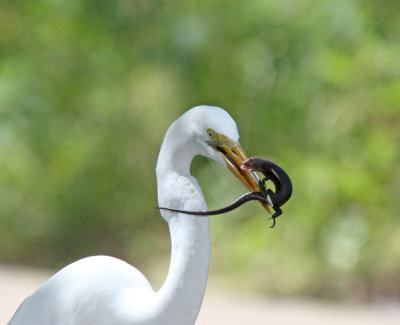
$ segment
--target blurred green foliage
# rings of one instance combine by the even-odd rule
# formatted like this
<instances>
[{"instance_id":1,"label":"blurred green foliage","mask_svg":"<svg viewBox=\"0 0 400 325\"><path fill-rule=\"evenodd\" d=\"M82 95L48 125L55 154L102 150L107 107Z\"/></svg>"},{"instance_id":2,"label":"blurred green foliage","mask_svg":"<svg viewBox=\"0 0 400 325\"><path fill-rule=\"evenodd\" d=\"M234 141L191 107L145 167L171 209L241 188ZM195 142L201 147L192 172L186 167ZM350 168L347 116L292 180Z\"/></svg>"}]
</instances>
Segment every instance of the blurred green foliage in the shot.
<instances>
[{"instance_id":1,"label":"blurred green foliage","mask_svg":"<svg viewBox=\"0 0 400 325\"><path fill-rule=\"evenodd\" d=\"M227 109L238 123L242 144L248 154L272 159L286 169L293 180L294 194L272 231L262 208L256 202L227 215L212 218L212 271L222 275L225 281L247 288L279 294L301 294L330 297L371 298L387 295L400 297L400 166L399 162L400 122L400 12L397 0L208 1L204 2L131 0L63 1L59 0L17 1L2 0L0 8L0 261L58 267L84 256L96 254L109 254L121 257L148 271L158 260L169 261L168 228L153 208L157 205L154 169L160 144L168 125L188 108L201 104L217 105ZM199 180L211 208L218 208L246 190L226 171L203 157L194 161L193 173Z\"/></svg>"}]
</instances>

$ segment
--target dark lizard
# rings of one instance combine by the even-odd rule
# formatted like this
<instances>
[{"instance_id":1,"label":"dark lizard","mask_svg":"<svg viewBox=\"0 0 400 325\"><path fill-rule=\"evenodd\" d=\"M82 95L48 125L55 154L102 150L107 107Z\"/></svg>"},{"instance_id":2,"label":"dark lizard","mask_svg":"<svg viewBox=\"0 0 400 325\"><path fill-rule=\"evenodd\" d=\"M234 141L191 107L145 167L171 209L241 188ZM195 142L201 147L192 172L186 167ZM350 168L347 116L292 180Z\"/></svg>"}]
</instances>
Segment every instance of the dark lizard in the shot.
<instances>
[{"instance_id":1,"label":"dark lizard","mask_svg":"<svg viewBox=\"0 0 400 325\"><path fill-rule=\"evenodd\" d=\"M249 169L260 172L265 176L259 183L260 190L268 200L268 204L276 211L272 216L273 222L272 229L275 225L275 219L282 214L281 206L289 200L292 194L292 183L289 177L285 171L280 167L273 162L256 157L252 157L243 162L241 169ZM275 193L270 189L266 189L265 184L267 180L271 180L274 184L275 188Z\"/></svg>"},{"instance_id":2,"label":"dark lizard","mask_svg":"<svg viewBox=\"0 0 400 325\"><path fill-rule=\"evenodd\" d=\"M235 209L245 203L252 200L257 200L266 203L273 208L275 212L272 217L273 221L271 228L275 227L275 218L282 214L280 207L290 199L292 192L292 184L290 178L282 168L270 161L256 157L252 157L243 162L241 169L249 169L260 172L264 175L263 179L259 181L260 192L249 192L243 195L236 200L224 207L219 209L206 211L191 211L160 207L158 209L199 216L204 216L215 215L225 213ZM269 179L274 183L275 189L275 194L271 189L266 189L265 184Z\"/></svg>"}]
</instances>

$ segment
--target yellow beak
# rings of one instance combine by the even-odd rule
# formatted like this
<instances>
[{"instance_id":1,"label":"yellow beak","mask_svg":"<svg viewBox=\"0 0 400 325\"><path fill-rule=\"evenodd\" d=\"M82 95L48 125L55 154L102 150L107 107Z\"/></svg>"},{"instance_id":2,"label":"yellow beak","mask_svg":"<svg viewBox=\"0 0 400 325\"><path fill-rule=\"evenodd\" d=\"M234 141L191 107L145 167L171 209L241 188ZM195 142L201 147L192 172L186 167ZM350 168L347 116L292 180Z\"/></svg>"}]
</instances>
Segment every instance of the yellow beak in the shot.
<instances>
[{"instance_id":1,"label":"yellow beak","mask_svg":"<svg viewBox=\"0 0 400 325\"><path fill-rule=\"evenodd\" d=\"M213 138L209 141L209 145L219 152L222 157L226 163L229 170L251 191L260 192L259 183L259 178L257 174L253 171L249 170L242 170L240 167L247 157L243 149L240 144L221 134L216 133L216 132L212 130ZM267 203L260 202L269 214L270 212L269 207Z\"/></svg>"}]
</instances>

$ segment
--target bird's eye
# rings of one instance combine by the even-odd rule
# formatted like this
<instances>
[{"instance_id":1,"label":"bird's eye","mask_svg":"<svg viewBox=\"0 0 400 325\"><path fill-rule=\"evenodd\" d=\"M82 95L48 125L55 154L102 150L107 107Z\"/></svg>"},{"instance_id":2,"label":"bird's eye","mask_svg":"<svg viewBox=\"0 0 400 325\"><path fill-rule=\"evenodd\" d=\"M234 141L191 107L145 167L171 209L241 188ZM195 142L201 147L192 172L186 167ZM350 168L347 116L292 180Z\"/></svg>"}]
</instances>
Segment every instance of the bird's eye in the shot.
<instances>
[{"instance_id":1,"label":"bird's eye","mask_svg":"<svg viewBox=\"0 0 400 325\"><path fill-rule=\"evenodd\" d=\"M214 137L214 133L212 129L207 129L207 133L209 138L213 138Z\"/></svg>"}]
</instances>

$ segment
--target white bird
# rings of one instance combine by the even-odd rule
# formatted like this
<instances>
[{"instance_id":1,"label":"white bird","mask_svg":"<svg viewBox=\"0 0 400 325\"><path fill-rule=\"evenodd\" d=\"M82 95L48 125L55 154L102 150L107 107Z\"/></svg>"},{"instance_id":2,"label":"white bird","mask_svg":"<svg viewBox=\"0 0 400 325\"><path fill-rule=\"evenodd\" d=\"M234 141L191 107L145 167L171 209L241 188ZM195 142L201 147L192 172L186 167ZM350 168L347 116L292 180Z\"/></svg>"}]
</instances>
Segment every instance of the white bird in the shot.
<instances>
[{"instance_id":1,"label":"white bird","mask_svg":"<svg viewBox=\"0 0 400 325\"><path fill-rule=\"evenodd\" d=\"M163 218L168 222L171 238L171 260L168 274L164 284L158 291L154 291L147 279L136 268L121 260L106 256L94 256L81 259L63 268L46 282L32 295L25 299L10 321L8 325L103 325L160 324L167 325L194 324L200 309L205 291L208 274L210 253L209 226L209 217L198 217L165 211L161 211ZM186 210L207 210L206 204L201 190L196 179L190 175L190 164L195 155L204 155L225 165L252 191L259 191L257 175L253 172L241 170L240 165L247 158L238 142L239 137L236 124L227 112L217 107L199 106L191 109L181 116L169 127L161 147L156 169L158 189L158 201L160 206Z\"/></svg>"}]
</instances>

